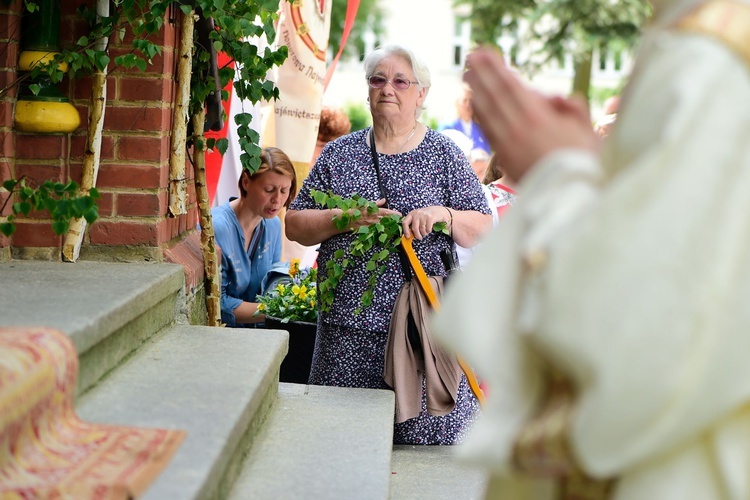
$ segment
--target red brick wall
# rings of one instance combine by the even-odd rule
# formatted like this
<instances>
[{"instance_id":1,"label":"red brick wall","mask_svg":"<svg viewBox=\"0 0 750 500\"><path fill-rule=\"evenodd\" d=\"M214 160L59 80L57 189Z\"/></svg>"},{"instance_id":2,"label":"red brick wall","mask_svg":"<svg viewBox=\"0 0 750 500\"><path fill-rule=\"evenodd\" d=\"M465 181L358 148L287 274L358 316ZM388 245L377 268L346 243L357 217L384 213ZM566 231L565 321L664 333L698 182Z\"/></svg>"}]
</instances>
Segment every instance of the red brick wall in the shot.
<instances>
[{"instance_id":1,"label":"red brick wall","mask_svg":"<svg viewBox=\"0 0 750 500\"><path fill-rule=\"evenodd\" d=\"M162 46L162 54L154 58L145 72L110 68L107 85L107 104L102 139L101 162L96 185L103 198L99 201L100 217L88 230L82 251L95 248L99 257L110 249L114 255L122 245L127 245L131 256L134 249L143 248L143 255L153 256L155 248L168 261L185 252L167 252L179 244L195 253L194 244L182 243L185 237L195 232L197 209L194 186L189 183L189 213L172 218L168 216L170 133L172 125L172 102L175 91L175 49L180 28L168 15L163 30L151 39ZM0 161L0 180L25 175L38 181L49 179L80 181L86 135L88 106L91 93L91 78L74 80L66 78L59 86L81 114L81 127L71 134L53 134L43 135L14 132L12 120L16 95L14 90L0 99L0 143L2 150ZM0 73L0 88L15 80L19 49L21 1L16 0L10 7L0 6L0 48ZM18 219L17 231L11 239L0 238L0 249L10 248L14 255L25 254L20 249L58 249L62 239L55 235L42 214L32 214L27 218ZM76 13L77 3L62 1L61 42L64 48L86 33L86 26ZM110 58L131 51L128 37L121 42L113 40L110 46ZM0 206L8 194L0 191ZM188 176L192 182L192 170L188 164Z\"/></svg>"},{"instance_id":2,"label":"red brick wall","mask_svg":"<svg viewBox=\"0 0 750 500\"><path fill-rule=\"evenodd\" d=\"M21 0L15 0L9 5L0 2L0 89L7 88L16 78L17 60L20 42L20 13L22 4ZM12 126L13 116L13 108L16 97L16 89L10 89L0 99L0 181L3 181L15 175L14 164L15 144ZM4 217L10 214L10 204L5 205L8 198L8 193L0 190L0 217ZM10 245L10 240L0 234L0 250L7 250ZM0 251L0 256L5 254Z\"/></svg>"}]
</instances>

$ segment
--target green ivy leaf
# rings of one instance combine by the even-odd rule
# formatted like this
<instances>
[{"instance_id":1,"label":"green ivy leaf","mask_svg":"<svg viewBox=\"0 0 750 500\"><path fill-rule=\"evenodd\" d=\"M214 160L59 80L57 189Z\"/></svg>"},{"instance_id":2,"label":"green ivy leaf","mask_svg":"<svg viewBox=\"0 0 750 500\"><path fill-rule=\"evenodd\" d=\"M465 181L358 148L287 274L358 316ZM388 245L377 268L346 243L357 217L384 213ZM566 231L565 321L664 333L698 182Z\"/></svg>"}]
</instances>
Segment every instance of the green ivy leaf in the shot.
<instances>
[{"instance_id":1,"label":"green ivy leaf","mask_svg":"<svg viewBox=\"0 0 750 500\"><path fill-rule=\"evenodd\" d=\"M51 213L57 209L57 201L51 198L46 198L43 200L44 208L44 209Z\"/></svg>"},{"instance_id":2,"label":"green ivy leaf","mask_svg":"<svg viewBox=\"0 0 750 500\"><path fill-rule=\"evenodd\" d=\"M109 65L110 59L108 55L104 54L98 56L96 60L98 69L103 72L107 67Z\"/></svg>"},{"instance_id":3,"label":"green ivy leaf","mask_svg":"<svg viewBox=\"0 0 750 500\"><path fill-rule=\"evenodd\" d=\"M9 237L15 232L16 228L15 224L11 222L3 222L5 223L0 223L0 231L4 236Z\"/></svg>"},{"instance_id":4,"label":"green ivy leaf","mask_svg":"<svg viewBox=\"0 0 750 500\"><path fill-rule=\"evenodd\" d=\"M217 140L215 146L219 153L223 155L226 153L229 144L227 139L225 138Z\"/></svg>"},{"instance_id":5,"label":"green ivy leaf","mask_svg":"<svg viewBox=\"0 0 750 500\"><path fill-rule=\"evenodd\" d=\"M59 220L57 221L53 221L52 224L52 228L56 235L61 235L65 233L66 233L69 227L69 222L67 221Z\"/></svg>"},{"instance_id":6,"label":"green ivy leaf","mask_svg":"<svg viewBox=\"0 0 750 500\"><path fill-rule=\"evenodd\" d=\"M97 220L99 215L98 212L98 207L95 205L88 210L83 214L84 219L86 220L88 224L91 224Z\"/></svg>"},{"instance_id":7,"label":"green ivy leaf","mask_svg":"<svg viewBox=\"0 0 750 500\"><path fill-rule=\"evenodd\" d=\"M85 197L79 197L74 200L73 204L75 215L79 217L86 213L94 204L93 198Z\"/></svg>"},{"instance_id":8,"label":"green ivy leaf","mask_svg":"<svg viewBox=\"0 0 750 500\"><path fill-rule=\"evenodd\" d=\"M32 207L30 203L24 201L20 203L18 203L19 208L20 209L16 210L15 203L13 208L16 213L21 213L24 215L28 215Z\"/></svg>"},{"instance_id":9,"label":"green ivy leaf","mask_svg":"<svg viewBox=\"0 0 750 500\"><path fill-rule=\"evenodd\" d=\"M252 120L252 115L248 113L238 113L235 117L235 123L238 125L245 125L249 126Z\"/></svg>"},{"instance_id":10,"label":"green ivy leaf","mask_svg":"<svg viewBox=\"0 0 750 500\"><path fill-rule=\"evenodd\" d=\"M337 218L334 222L335 227L339 230L346 230L348 226L349 226L351 222L351 218L346 214L342 214L341 217Z\"/></svg>"}]
</instances>

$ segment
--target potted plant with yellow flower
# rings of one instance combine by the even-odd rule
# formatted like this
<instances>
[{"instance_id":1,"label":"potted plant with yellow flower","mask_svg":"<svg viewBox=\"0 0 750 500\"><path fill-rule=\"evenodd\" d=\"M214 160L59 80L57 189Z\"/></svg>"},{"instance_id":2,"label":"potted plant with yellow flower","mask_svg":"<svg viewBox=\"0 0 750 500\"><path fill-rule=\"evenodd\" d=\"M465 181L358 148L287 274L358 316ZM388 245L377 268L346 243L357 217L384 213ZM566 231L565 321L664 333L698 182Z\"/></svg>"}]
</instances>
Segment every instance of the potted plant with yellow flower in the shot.
<instances>
[{"instance_id":1,"label":"potted plant with yellow flower","mask_svg":"<svg viewBox=\"0 0 750 500\"><path fill-rule=\"evenodd\" d=\"M317 269L313 268L300 269L300 259L293 259L289 266L288 275L283 275L268 287L266 293L257 297L259 304L257 314L266 314L265 327L270 329L289 331L289 350L280 367L280 381L306 384L309 376L316 334L317 320L317 290L316 285Z\"/></svg>"}]
</instances>

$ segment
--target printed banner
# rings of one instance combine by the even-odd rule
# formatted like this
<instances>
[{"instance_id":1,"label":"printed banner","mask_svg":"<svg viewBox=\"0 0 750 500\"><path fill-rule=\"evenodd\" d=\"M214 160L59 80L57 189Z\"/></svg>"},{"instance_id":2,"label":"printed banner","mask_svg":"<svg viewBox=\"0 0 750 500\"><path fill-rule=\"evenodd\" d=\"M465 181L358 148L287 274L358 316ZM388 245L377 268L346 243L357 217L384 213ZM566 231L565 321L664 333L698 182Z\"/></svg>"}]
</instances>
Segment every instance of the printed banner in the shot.
<instances>
[{"instance_id":1,"label":"printed banner","mask_svg":"<svg viewBox=\"0 0 750 500\"><path fill-rule=\"evenodd\" d=\"M282 8L277 35L277 45L287 45L289 53L287 59L277 70L276 84L279 90L280 97L274 104L273 127L275 131L275 146L283 150L296 165L299 183L307 176L316 142L326 73L326 54L329 41L331 0L302 1L296 0L292 2L282 2Z\"/></svg>"}]
</instances>

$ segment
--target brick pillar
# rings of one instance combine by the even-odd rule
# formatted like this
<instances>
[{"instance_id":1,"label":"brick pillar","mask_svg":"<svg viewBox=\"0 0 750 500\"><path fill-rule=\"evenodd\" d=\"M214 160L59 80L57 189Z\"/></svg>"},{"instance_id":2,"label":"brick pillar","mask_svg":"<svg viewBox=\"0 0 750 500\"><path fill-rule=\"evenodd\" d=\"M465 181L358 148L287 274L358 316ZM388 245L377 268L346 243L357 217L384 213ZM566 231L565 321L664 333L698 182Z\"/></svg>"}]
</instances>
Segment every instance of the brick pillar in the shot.
<instances>
[{"instance_id":1,"label":"brick pillar","mask_svg":"<svg viewBox=\"0 0 750 500\"><path fill-rule=\"evenodd\" d=\"M189 212L174 218L167 216L169 155L172 120L172 102L175 91L175 49L178 33L175 22L179 9L166 15L164 28L150 40L159 45L163 51L153 59L145 71L110 68L107 84L107 97L100 168L96 185L103 197L99 203L100 219L89 228L81 253L82 257L93 254L99 259L106 254L124 253L128 256L161 260L164 250L196 230L197 212L194 186L189 185ZM86 140L88 107L91 94L91 78L64 81L61 86L82 115L81 128L72 134L44 135L15 133L11 126L16 92L8 93L0 102L0 131L2 135L3 154L0 163L0 174L3 179L26 175L39 182L49 179L65 181L69 178L80 183L82 162ZM52 233L43 214L33 214L27 219L21 219L12 241L0 240L0 248L11 245L16 257L51 257L61 247L61 239ZM21 2L17 0L12 7L0 9L0 40L9 46L0 62L0 77L5 81L15 81L19 46ZM61 46L70 48L78 38L86 34L87 26L75 11L76 4L63 2L61 19ZM122 41L113 38L110 48L111 58L132 51L131 40L127 37Z\"/></svg>"},{"instance_id":2,"label":"brick pillar","mask_svg":"<svg viewBox=\"0 0 750 500\"><path fill-rule=\"evenodd\" d=\"M87 230L80 259L154 260L181 263L186 269L188 294L192 294L201 288L203 277L202 258L198 244L197 207L192 168L188 164L188 213L174 217L168 216L169 164L173 101L175 92L175 48L178 44L180 10L174 5L167 14L163 29L150 39L163 49L151 62L145 71L110 68L107 83L107 96L100 165L96 186L102 196L98 203L100 218ZM90 78L66 79L61 86L81 115L81 127L71 134L42 135L17 133L12 128L12 111L15 100L15 91L0 98L0 129L3 152L0 162L0 179L27 175L40 182L49 179L64 181L71 179L80 183L87 128L87 117L92 85ZM17 232L10 240L0 238L0 260L3 252L16 258L41 258L59 260L62 238L55 235L44 215L35 213L19 221ZM0 82L15 81L20 37L21 0L15 0L11 7L0 6L0 46L8 44L0 60ZM61 46L70 48L82 36L87 34L87 26L75 11L77 3L61 2ZM123 42L114 37L110 45L110 58L132 51L131 40L127 35Z\"/></svg>"},{"instance_id":3,"label":"brick pillar","mask_svg":"<svg viewBox=\"0 0 750 500\"><path fill-rule=\"evenodd\" d=\"M97 186L104 199L100 207L100 219L91 226L81 256L116 253L126 250L128 256L161 260L161 247L177 236L177 222L167 218L167 206L170 132L172 124L171 110L174 91L174 46L176 42L175 26L167 21L163 30L150 39L162 47L162 54L154 58L145 71L118 69L112 70L108 77L108 97L104 125L102 155ZM73 81L73 102L84 110L87 106L91 93L91 80L86 78ZM85 136L74 138L70 161L73 179L79 179ZM114 40L110 47L111 58L131 51L131 39L127 37L121 42ZM75 24L71 31L78 34Z\"/></svg>"}]
</instances>

